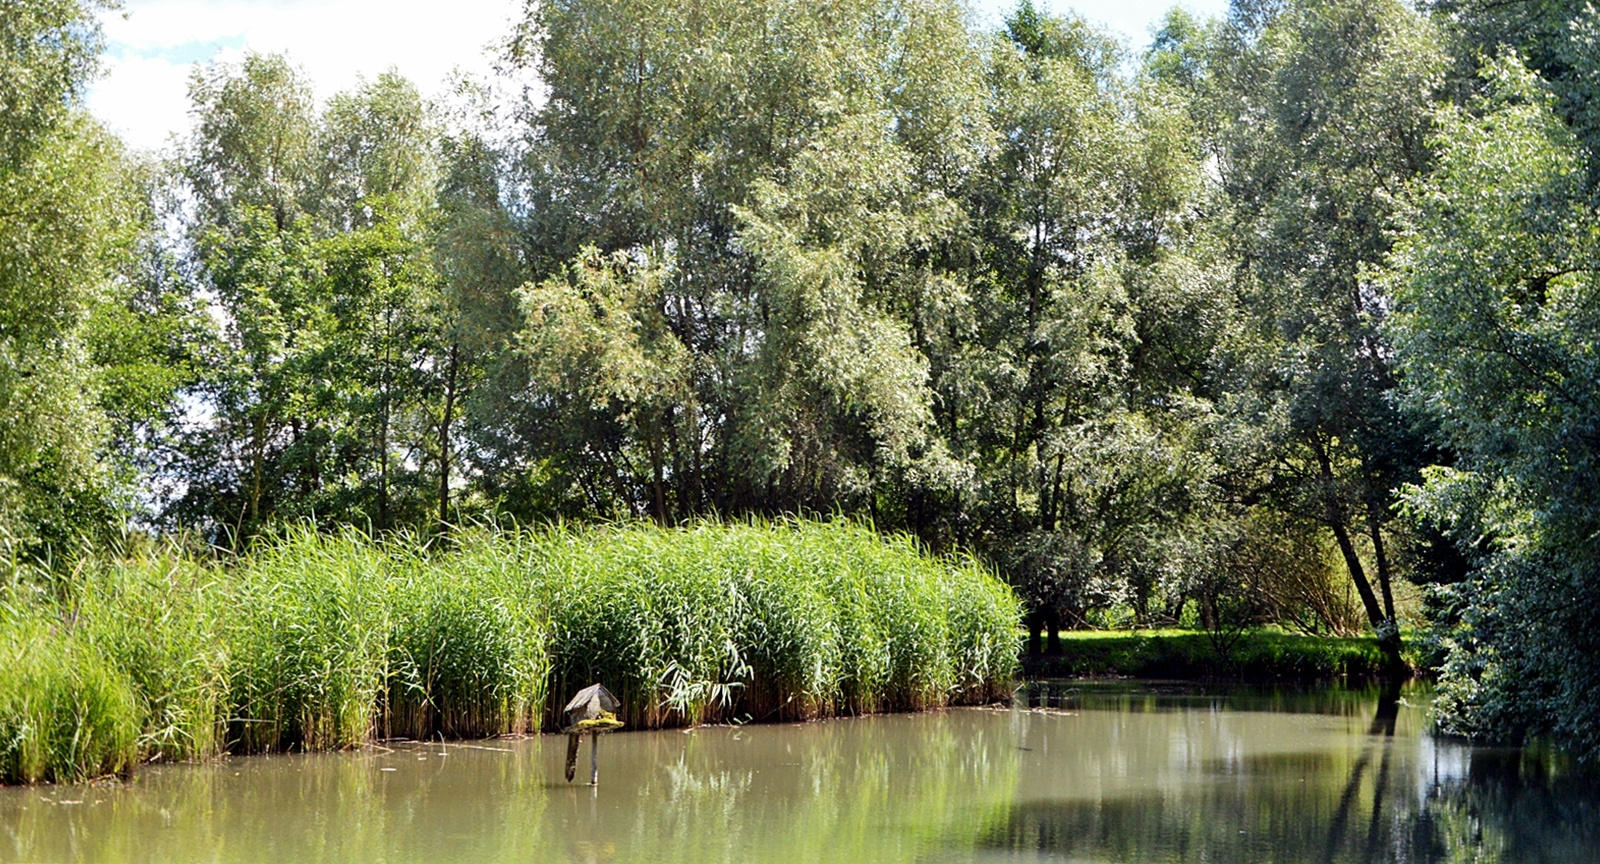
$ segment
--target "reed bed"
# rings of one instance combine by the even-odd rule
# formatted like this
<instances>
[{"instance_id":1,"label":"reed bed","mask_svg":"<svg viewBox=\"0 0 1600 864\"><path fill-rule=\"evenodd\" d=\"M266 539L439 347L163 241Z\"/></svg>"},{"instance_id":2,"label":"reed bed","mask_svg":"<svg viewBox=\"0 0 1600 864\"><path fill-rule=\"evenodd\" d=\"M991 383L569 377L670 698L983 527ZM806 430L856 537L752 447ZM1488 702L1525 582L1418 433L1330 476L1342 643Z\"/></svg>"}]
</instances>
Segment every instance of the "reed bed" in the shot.
<instances>
[{"instance_id":1,"label":"reed bed","mask_svg":"<svg viewBox=\"0 0 1600 864\"><path fill-rule=\"evenodd\" d=\"M222 752L345 749L379 738L481 737L557 728L559 703L574 690L599 680L621 697L623 717L634 729L725 721L790 720L981 702L1007 693L1017 657L1019 608L1013 593L974 561L930 557L907 538L883 538L866 527L844 522L785 521L664 528L647 525L463 530L446 542L297 528L262 541L240 559L222 562L172 549L85 563L66 578L16 570L0 595L0 782L69 780L129 770L141 760L202 760Z\"/></svg>"},{"instance_id":2,"label":"reed bed","mask_svg":"<svg viewBox=\"0 0 1600 864\"><path fill-rule=\"evenodd\" d=\"M131 687L135 700L132 707L139 734L137 748L143 759L194 760L218 755L223 749L223 725L229 694L229 648L219 628L220 604L215 603L218 572L170 547L123 558L94 562L80 568L64 586L65 628L74 639L88 643Z\"/></svg>"},{"instance_id":3,"label":"reed bed","mask_svg":"<svg viewBox=\"0 0 1600 864\"><path fill-rule=\"evenodd\" d=\"M8 610L0 632L0 776L11 782L68 781L128 771L138 756L137 697L130 682L91 644L71 633L63 634L55 622L30 610Z\"/></svg>"},{"instance_id":4,"label":"reed bed","mask_svg":"<svg viewBox=\"0 0 1600 864\"><path fill-rule=\"evenodd\" d=\"M546 699L548 677L546 616L513 549L492 534L478 533L457 544L450 554L431 559L414 543L393 551L394 566L389 583L392 614L386 699L382 707L384 737L486 737L537 731Z\"/></svg>"}]
</instances>

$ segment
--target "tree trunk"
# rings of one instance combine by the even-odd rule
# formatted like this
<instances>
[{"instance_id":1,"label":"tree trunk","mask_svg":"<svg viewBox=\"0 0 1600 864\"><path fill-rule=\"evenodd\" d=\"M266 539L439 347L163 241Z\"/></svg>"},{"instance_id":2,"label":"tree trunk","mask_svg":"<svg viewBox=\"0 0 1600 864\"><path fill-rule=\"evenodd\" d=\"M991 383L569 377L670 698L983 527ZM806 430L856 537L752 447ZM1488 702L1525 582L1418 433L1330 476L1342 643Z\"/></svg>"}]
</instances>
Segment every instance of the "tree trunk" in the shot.
<instances>
[{"instance_id":1,"label":"tree trunk","mask_svg":"<svg viewBox=\"0 0 1600 864\"><path fill-rule=\"evenodd\" d=\"M1374 501L1369 501L1368 512L1368 526L1371 541L1373 545L1379 585L1382 595L1386 626L1379 630L1380 643L1391 664L1393 674L1398 677L1406 673L1400 654L1402 645L1398 621L1395 612L1391 584L1391 570L1382 536L1381 507Z\"/></svg>"},{"instance_id":2,"label":"tree trunk","mask_svg":"<svg viewBox=\"0 0 1600 864\"><path fill-rule=\"evenodd\" d=\"M700 423L700 414L697 402L691 400L689 404L690 412L690 431L692 472L687 511L689 516L698 516L702 511L705 498L702 456L701 452L703 441Z\"/></svg>"},{"instance_id":3,"label":"tree trunk","mask_svg":"<svg viewBox=\"0 0 1600 864\"><path fill-rule=\"evenodd\" d=\"M658 413L649 436L649 445L652 473L652 508L656 522L661 525L666 525L667 521L661 427L663 426L662 414Z\"/></svg>"},{"instance_id":4,"label":"tree trunk","mask_svg":"<svg viewBox=\"0 0 1600 864\"><path fill-rule=\"evenodd\" d=\"M1379 637L1379 645L1393 674L1398 674L1404 668L1398 631L1392 620L1392 598L1389 602L1390 615L1385 615L1355 548L1343 505L1339 498L1330 456L1322 441L1313 436L1311 445L1319 466L1323 487L1321 494L1324 500L1326 520L1333 533L1371 625Z\"/></svg>"},{"instance_id":5,"label":"tree trunk","mask_svg":"<svg viewBox=\"0 0 1600 864\"><path fill-rule=\"evenodd\" d=\"M380 471L378 495L378 512L377 527L380 532L386 532L389 526L389 502L388 498L389 464L389 454L390 400L391 396L390 389L392 338L392 310L386 310L384 318L384 341L379 382L380 404L380 424L379 439Z\"/></svg>"},{"instance_id":6,"label":"tree trunk","mask_svg":"<svg viewBox=\"0 0 1600 864\"><path fill-rule=\"evenodd\" d=\"M252 422L252 485L249 502L249 523L253 526L259 523L262 492L262 482L264 470L265 428L266 424L264 415L257 413Z\"/></svg>"},{"instance_id":7,"label":"tree trunk","mask_svg":"<svg viewBox=\"0 0 1600 864\"><path fill-rule=\"evenodd\" d=\"M1361 599L1370 624L1376 628L1385 620L1376 596L1355 548L1347 526L1335 511L1334 506L1330 504L1328 520L1349 572Z\"/></svg>"},{"instance_id":8,"label":"tree trunk","mask_svg":"<svg viewBox=\"0 0 1600 864\"><path fill-rule=\"evenodd\" d=\"M438 529L441 535L449 531L450 474L451 458L450 437L454 405L456 394L459 363L459 343L452 343L449 356L449 363L447 371L444 408L439 433L440 455L440 473L438 503Z\"/></svg>"},{"instance_id":9,"label":"tree trunk","mask_svg":"<svg viewBox=\"0 0 1600 864\"><path fill-rule=\"evenodd\" d=\"M1396 618L1391 587L1391 570L1382 536L1381 508L1376 501L1368 501L1368 523L1369 535L1373 546L1379 586L1382 596L1385 617L1393 622Z\"/></svg>"}]
</instances>

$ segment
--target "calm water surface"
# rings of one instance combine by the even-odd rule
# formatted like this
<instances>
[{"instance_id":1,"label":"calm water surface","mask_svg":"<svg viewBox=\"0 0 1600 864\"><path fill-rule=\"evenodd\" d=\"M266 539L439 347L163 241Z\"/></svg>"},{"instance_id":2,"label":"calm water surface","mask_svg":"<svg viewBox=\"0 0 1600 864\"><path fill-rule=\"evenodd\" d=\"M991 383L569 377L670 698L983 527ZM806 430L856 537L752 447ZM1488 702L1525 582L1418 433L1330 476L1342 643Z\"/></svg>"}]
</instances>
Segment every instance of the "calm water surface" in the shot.
<instances>
[{"instance_id":1,"label":"calm water surface","mask_svg":"<svg viewBox=\"0 0 1600 864\"><path fill-rule=\"evenodd\" d=\"M1256 691L1079 684L1057 688L1057 708L953 711L808 724L617 734L602 740L598 790L561 782L564 739L397 746L354 753L231 759L212 766L148 768L132 784L0 789L0 862L707 862L1600 862L1600 797L1591 778L1561 768L1555 760L1513 751L1472 748L1427 734L1424 692L1408 689L1396 704L1374 690Z\"/></svg>"}]
</instances>

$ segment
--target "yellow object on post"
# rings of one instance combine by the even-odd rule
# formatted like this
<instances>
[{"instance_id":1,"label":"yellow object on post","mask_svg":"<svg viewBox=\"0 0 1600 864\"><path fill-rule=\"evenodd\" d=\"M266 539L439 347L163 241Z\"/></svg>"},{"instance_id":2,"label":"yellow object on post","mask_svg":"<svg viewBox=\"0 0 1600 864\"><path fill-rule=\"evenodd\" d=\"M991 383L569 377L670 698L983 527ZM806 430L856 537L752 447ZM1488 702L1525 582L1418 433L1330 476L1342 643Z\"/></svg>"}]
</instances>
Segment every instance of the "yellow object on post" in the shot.
<instances>
[{"instance_id":1,"label":"yellow object on post","mask_svg":"<svg viewBox=\"0 0 1600 864\"><path fill-rule=\"evenodd\" d=\"M568 724L564 730L568 736L568 744L565 768L565 778L569 783L574 778L579 747L582 735L587 732L591 737L591 786L598 786L598 771L597 752L599 735L624 726L614 713L620 706L620 702L601 684L594 684L582 690L569 702L564 710Z\"/></svg>"}]
</instances>

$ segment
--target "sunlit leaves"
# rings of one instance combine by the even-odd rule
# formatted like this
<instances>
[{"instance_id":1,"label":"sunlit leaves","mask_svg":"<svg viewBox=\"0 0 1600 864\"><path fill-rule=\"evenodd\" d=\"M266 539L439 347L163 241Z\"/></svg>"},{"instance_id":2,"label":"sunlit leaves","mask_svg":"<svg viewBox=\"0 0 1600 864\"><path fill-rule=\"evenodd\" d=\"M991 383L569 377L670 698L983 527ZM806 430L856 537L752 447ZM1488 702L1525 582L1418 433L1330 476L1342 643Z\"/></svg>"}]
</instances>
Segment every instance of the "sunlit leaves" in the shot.
<instances>
[{"instance_id":1,"label":"sunlit leaves","mask_svg":"<svg viewBox=\"0 0 1600 864\"><path fill-rule=\"evenodd\" d=\"M1587 191L1586 168L1576 134L1557 115L1546 87L1511 54L1485 66L1486 95L1439 113L1439 169L1415 187L1415 202L1389 266L1397 308L1391 324L1411 400L1432 414L1458 457L1456 467L1431 469L1408 496L1414 515L1449 532L1476 567L1467 581L1443 592L1445 645L1450 649L1441 679L1442 707L1450 728L1502 741L1549 734L1591 759L1600 751L1600 717L1593 712L1600 683L1592 617L1600 587L1594 547L1600 520L1594 489L1600 464L1600 366L1594 343L1600 328L1600 221Z\"/></svg>"}]
</instances>

